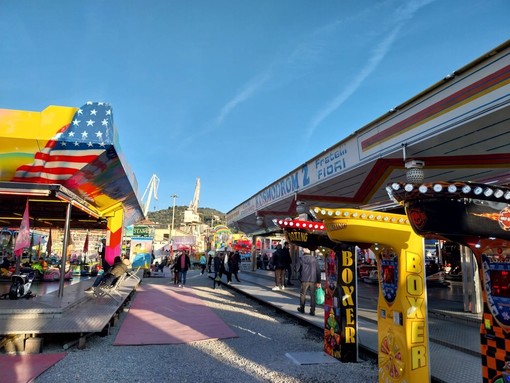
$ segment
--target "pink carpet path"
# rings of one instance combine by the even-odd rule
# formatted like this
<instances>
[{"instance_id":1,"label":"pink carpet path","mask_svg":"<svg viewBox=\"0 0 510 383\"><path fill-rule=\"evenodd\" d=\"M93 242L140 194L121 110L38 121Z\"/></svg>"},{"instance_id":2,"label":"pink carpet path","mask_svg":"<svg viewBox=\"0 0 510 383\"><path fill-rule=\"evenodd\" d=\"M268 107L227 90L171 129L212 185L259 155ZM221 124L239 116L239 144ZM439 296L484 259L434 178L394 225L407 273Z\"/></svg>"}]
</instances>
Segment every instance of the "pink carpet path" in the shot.
<instances>
[{"instance_id":1,"label":"pink carpet path","mask_svg":"<svg viewBox=\"0 0 510 383\"><path fill-rule=\"evenodd\" d=\"M133 302L121 326L114 342L115 346L126 345L141 345L176 344L213 339L236 338L237 334L227 325L194 293L192 288L182 288L166 285L155 285L142 285L138 289Z\"/></svg>"},{"instance_id":2,"label":"pink carpet path","mask_svg":"<svg viewBox=\"0 0 510 383\"><path fill-rule=\"evenodd\" d=\"M38 376L65 357L68 353L62 352L63 353L49 354L12 355L0 355L0 382L11 383L24 383L31 382Z\"/></svg>"}]
</instances>

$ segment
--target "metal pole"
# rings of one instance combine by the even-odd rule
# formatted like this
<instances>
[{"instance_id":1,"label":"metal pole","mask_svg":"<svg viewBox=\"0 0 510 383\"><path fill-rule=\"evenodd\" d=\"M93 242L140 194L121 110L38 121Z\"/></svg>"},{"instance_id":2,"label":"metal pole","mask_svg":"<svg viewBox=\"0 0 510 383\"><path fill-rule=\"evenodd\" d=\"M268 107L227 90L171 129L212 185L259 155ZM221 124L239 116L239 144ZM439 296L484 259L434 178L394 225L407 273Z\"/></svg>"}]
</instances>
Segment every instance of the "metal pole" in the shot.
<instances>
[{"instance_id":1,"label":"metal pole","mask_svg":"<svg viewBox=\"0 0 510 383\"><path fill-rule=\"evenodd\" d=\"M72 205L71 203L68 203L66 215L64 234L63 246L61 260L61 266L60 273L59 286L58 297L61 298L63 297L64 281L65 268L67 260L67 252L68 240L70 233L70 221Z\"/></svg>"},{"instance_id":2,"label":"metal pole","mask_svg":"<svg viewBox=\"0 0 510 383\"><path fill-rule=\"evenodd\" d=\"M172 219L170 237L169 239L171 244L172 246L171 240L173 236L174 226L175 214L176 198L178 198L178 195L174 194L170 197L173 198L173 206Z\"/></svg>"}]
</instances>

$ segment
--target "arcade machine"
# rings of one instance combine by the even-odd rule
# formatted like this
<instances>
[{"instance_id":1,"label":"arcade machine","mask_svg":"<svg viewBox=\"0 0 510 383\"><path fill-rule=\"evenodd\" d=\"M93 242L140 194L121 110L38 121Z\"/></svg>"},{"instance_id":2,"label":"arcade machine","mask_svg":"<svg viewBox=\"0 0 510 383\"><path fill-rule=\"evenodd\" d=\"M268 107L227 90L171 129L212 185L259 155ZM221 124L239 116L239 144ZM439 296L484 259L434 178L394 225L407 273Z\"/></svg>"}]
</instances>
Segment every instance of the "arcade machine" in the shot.
<instances>
[{"instance_id":1,"label":"arcade machine","mask_svg":"<svg viewBox=\"0 0 510 383\"><path fill-rule=\"evenodd\" d=\"M478 183L448 182L431 183L417 184L393 183L386 188L391 198L405 206L407 215L415 232L423 236L447 239L469 247L474 254L479 265L479 277L483 288L482 296L483 304L483 318L480 329L483 383L497 383L510 382L510 188Z\"/></svg>"},{"instance_id":2,"label":"arcade machine","mask_svg":"<svg viewBox=\"0 0 510 383\"><path fill-rule=\"evenodd\" d=\"M378 358L380 383L415 382L430 382L430 369L428 339L427 304L424 253L424 240L414 233L405 215L343 208L337 209L328 209L317 207L312 210L315 217L324 223L328 237L335 242L348 242L356 244L371 243L371 249L377 257L377 268L379 280L378 313Z\"/></svg>"},{"instance_id":3,"label":"arcade machine","mask_svg":"<svg viewBox=\"0 0 510 383\"><path fill-rule=\"evenodd\" d=\"M324 352L333 357L343 362L358 362L358 326L357 303L357 286L354 244L333 242L326 234L324 224L310 221L285 219L273 221L282 229L290 243L314 251L321 247L327 248L332 251L326 256L326 278L324 312Z\"/></svg>"}]
</instances>

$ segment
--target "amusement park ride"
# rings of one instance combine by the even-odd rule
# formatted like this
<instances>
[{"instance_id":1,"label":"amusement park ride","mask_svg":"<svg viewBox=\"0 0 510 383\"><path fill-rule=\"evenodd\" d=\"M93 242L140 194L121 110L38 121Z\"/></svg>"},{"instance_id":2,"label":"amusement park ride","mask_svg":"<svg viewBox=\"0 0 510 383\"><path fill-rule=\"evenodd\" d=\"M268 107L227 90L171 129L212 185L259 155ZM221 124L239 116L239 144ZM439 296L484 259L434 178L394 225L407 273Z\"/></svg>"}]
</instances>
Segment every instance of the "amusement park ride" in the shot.
<instances>
[{"instance_id":1,"label":"amusement park ride","mask_svg":"<svg viewBox=\"0 0 510 383\"><path fill-rule=\"evenodd\" d=\"M147 219L148 209L149 211L152 196L153 196L155 200L158 200L157 194L160 180L156 174L153 174L142 197L143 210L143 214L145 219ZM147 195L147 202L143 203L145 199Z\"/></svg>"}]
</instances>

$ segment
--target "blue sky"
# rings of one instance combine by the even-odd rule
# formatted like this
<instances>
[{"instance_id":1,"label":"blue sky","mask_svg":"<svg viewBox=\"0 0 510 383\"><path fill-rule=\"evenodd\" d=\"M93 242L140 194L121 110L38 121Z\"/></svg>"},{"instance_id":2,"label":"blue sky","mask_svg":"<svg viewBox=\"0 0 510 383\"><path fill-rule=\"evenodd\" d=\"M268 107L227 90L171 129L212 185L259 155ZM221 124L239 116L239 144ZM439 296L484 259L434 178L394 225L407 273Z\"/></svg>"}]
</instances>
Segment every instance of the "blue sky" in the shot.
<instances>
[{"instance_id":1,"label":"blue sky","mask_svg":"<svg viewBox=\"0 0 510 383\"><path fill-rule=\"evenodd\" d=\"M49 105L80 106L89 100L111 103L122 150L137 179L141 198L153 173L159 177L158 201L152 199L150 211L172 207L172 194L179 195L176 205L190 205L198 176L201 180L200 206L227 212L314 156L461 67L510 39L510 1L506 0L352 0L100 0L0 0L0 108L40 111Z\"/></svg>"}]
</instances>

